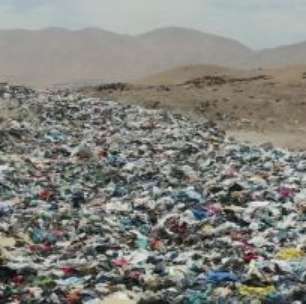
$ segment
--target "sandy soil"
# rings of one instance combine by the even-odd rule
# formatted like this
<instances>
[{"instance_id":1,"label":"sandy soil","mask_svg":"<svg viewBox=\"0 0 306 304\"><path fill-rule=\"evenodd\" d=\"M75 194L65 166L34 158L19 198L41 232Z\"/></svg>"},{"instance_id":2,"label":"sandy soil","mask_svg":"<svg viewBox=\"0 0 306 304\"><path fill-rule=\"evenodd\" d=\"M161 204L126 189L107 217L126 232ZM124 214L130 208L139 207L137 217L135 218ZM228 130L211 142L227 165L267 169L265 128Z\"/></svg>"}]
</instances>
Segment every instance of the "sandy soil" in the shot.
<instances>
[{"instance_id":1,"label":"sandy soil","mask_svg":"<svg viewBox=\"0 0 306 304\"><path fill-rule=\"evenodd\" d=\"M191 115L196 120L207 118L214 121L227 130L228 134L242 141L248 141L254 144L270 142L277 146L294 150L306 149L306 66L295 66L286 68L270 70L242 71L226 69L210 66L189 66L151 76L134 84L127 85L123 88L100 87L99 89L85 89L86 93L120 101L120 102L141 104L150 107L160 107Z\"/></svg>"}]
</instances>

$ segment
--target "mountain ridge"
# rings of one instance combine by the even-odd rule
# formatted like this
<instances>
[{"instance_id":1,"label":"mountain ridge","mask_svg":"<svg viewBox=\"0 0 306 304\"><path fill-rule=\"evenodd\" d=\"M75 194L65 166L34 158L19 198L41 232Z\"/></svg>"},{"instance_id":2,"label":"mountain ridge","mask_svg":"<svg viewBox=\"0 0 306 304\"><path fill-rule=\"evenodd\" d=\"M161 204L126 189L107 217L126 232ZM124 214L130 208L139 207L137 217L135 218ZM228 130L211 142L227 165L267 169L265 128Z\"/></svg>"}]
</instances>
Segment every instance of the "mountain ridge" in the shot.
<instances>
[{"instance_id":1,"label":"mountain ridge","mask_svg":"<svg viewBox=\"0 0 306 304\"><path fill-rule=\"evenodd\" d=\"M255 51L234 39L181 27L166 27L135 35L120 34L97 28L87 28L76 30L57 28L47 28L39 30L18 29L0 30L0 81L7 80L16 82L41 86L50 85L57 83L90 81L90 79L101 80L101 82L124 81L132 81L179 66L203 64L210 64L234 68L256 68L264 66L283 66L289 64L306 64L306 42L297 43L293 45L283 46L278 48Z\"/></svg>"}]
</instances>

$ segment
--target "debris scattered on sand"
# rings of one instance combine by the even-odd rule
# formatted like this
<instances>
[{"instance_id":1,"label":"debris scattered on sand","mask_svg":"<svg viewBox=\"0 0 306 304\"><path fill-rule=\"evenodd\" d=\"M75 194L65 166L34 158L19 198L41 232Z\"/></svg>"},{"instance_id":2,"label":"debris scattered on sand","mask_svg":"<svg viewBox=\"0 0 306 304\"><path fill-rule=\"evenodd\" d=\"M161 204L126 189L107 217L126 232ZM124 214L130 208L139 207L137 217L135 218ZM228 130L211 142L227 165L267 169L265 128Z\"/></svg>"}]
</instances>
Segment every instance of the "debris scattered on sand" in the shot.
<instances>
[{"instance_id":1,"label":"debris scattered on sand","mask_svg":"<svg viewBox=\"0 0 306 304\"><path fill-rule=\"evenodd\" d=\"M32 118L8 117L1 134L0 157L0 251L1 255L0 278L0 303L84 303L88 304L105 303L120 294L119 300L133 302L136 298L139 303L304 303L306 299L306 242L305 227L306 177L306 153L291 153L268 146L254 147L239 144L229 139L210 122L196 123L185 117L160 110L151 110L83 96L69 91L49 91L33 92L18 88L15 94L8 85L4 93L8 95L10 107L27 109ZM15 105L13 97L18 95L20 100Z\"/></svg>"},{"instance_id":2,"label":"debris scattered on sand","mask_svg":"<svg viewBox=\"0 0 306 304\"><path fill-rule=\"evenodd\" d=\"M248 82L262 80L266 80L270 79L270 77L265 75L259 75L257 76L241 78L231 78L227 76L208 76L200 77L189 80L182 84L183 85L192 85L198 88L201 88L207 86L217 86L224 85L228 83L235 83Z\"/></svg>"}]
</instances>

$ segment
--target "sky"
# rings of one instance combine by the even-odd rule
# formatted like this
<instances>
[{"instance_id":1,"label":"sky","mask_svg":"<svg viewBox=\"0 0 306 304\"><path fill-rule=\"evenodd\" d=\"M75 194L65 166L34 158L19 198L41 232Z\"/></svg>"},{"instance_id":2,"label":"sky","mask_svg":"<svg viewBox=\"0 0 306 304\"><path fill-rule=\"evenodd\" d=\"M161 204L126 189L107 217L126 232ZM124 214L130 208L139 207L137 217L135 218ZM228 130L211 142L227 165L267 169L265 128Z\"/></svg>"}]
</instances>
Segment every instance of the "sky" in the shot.
<instances>
[{"instance_id":1,"label":"sky","mask_svg":"<svg viewBox=\"0 0 306 304\"><path fill-rule=\"evenodd\" d=\"M306 0L0 0L0 29L7 29L15 28L38 29L49 27L62 27L72 29L78 29L86 27L97 27L120 33L133 34L142 33L157 28L171 26L187 27L236 39L248 46L257 49L265 48L294 43L306 40Z\"/></svg>"}]
</instances>

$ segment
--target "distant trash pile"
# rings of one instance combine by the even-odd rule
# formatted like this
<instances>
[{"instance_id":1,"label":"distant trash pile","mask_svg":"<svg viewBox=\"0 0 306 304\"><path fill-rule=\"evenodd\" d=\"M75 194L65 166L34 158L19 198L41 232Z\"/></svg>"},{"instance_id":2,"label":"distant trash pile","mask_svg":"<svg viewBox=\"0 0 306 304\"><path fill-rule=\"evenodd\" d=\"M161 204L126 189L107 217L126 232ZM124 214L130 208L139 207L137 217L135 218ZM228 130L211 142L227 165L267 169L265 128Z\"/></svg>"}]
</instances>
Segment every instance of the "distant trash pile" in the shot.
<instances>
[{"instance_id":1,"label":"distant trash pile","mask_svg":"<svg viewBox=\"0 0 306 304\"><path fill-rule=\"evenodd\" d=\"M306 153L293 154L268 147L254 148L231 141L210 122L196 123L187 118L160 110L149 110L139 107L84 97L69 91L53 91L35 92L22 87L12 88L8 84L0 95L6 99L0 105L22 110L32 115L2 118L0 137L0 303L42 303L95 304L104 303L110 295L117 295L125 303L176 303L191 304L214 303L306 303Z\"/></svg>"},{"instance_id":2,"label":"distant trash pile","mask_svg":"<svg viewBox=\"0 0 306 304\"><path fill-rule=\"evenodd\" d=\"M197 88L203 88L209 86L219 86L224 85L230 83L236 83L249 82L261 80L267 80L271 78L265 75L259 75L257 76L241 78L231 78L227 76L207 76L195 78L191 80L189 80L182 84L180 85L189 86L193 86Z\"/></svg>"}]
</instances>

